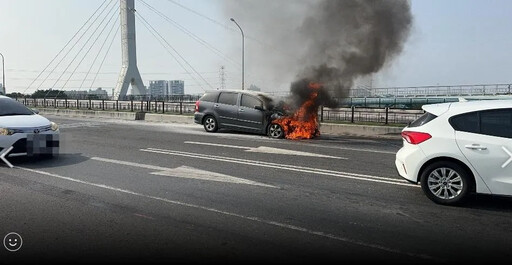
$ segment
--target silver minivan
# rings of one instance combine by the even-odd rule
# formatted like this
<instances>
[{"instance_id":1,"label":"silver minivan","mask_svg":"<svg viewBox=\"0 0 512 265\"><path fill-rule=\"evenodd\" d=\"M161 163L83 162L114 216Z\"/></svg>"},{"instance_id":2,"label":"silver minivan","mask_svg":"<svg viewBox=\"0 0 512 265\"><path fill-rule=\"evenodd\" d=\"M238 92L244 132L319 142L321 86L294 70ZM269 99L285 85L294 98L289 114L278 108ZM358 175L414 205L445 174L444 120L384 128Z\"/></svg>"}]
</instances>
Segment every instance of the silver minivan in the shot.
<instances>
[{"instance_id":1,"label":"silver minivan","mask_svg":"<svg viewBox=\"0 0 512 265\"><path fill-rule=\"evenodd\" d=\"M267 134L273 138L283 138L284 132L280 125L270 122L281 115L274 110L274 102L270 95L260 92L240 90L221 90L219 91L208 91L196 102L194 118L195 123L202 124L207 132L215 132L219 129L223 128L233 130L251 132L261 134Z\"/></svg>"}]
</instances>

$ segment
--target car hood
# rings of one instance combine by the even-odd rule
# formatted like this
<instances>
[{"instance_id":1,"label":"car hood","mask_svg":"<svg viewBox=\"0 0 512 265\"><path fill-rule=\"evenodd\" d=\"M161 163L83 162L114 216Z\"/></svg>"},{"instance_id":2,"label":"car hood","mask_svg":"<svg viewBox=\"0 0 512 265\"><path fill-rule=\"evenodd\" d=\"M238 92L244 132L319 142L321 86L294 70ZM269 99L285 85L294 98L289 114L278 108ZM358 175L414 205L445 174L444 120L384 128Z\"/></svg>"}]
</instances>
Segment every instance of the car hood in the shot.
<instances>
[{"instance_id":1,"label":"car hood","mask_svg":"<svg viewBox=\"0 0 512 265\"><path fill-rule=\"evenodd\" d=\"M33 115L24 115L4 116L0 116L0 127L5 128L18 128L35 127L39 127L46 126L50 125L50 121L47 119L39 115L35 114Z\"/></svg>"}]
</instances>

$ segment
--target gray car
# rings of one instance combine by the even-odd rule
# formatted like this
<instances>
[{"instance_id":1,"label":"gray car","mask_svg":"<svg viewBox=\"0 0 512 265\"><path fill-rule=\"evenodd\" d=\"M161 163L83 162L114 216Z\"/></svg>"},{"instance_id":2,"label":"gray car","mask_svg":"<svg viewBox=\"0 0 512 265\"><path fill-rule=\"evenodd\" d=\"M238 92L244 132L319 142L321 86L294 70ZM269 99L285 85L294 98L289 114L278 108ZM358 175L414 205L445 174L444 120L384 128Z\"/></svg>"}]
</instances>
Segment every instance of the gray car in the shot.
<instances>
[{"instance_id":1,"label":"gray car","mask_svg":"<svg viewBox=\"0 0 512 265\"><path fill-rule=\"evenodd\" d=\"M208 91L196 102L194 118L195 123L202 124L207 132L215 132L219 129L223 128L232 130L249 132L261 134L267 134L273 138L283 138L284 132L280 125L272 123L272 120L278 118L281 114L274 110L273 101L270 95L259 92L240 90L222 90L220 91Z\"/></svg>"}]
</instances>

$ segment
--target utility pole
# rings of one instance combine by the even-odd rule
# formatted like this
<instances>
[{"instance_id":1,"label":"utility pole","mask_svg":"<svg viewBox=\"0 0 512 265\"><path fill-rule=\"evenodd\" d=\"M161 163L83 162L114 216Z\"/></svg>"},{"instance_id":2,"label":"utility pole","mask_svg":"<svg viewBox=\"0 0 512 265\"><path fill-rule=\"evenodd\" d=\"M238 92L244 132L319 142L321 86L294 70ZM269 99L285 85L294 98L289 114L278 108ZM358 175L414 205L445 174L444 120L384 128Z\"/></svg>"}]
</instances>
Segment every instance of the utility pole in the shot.
<instances>
[{"instance_id":1,"label":"utility pole","mask_svg":"<svg viewBox=\"0 0 512 265\"><path fill-rule=\"evenodd\" d=\"M240 30L241 31L242 39L242 90L244 90L245 82L245 50L245 36L243 31L239 24L236 22L234 18L230 18L231 21L235 23Z\"/></svg>"},{"instance_id":2,"label":"utility pole","mask_svg":"<svg viewBox=\"0 0 512 265\"><path fill-rule=\"evenodd\" d=\"M145 98L146 94L146 89L143 83L137 66L136 51L135 15L134 0L120 0L120 12L121 34L122 56L122 66L114 93L113 98L118 100L125 98L128 91L128 87L131 83L132 89L132 95L139 95Z\"/></svg>"},{"instance_id":3,"label":"utility pole","mask_svg":"<svg viewBox=\"0 0 512 265\"><path fill-rule=\"evenodd\" d=\"M5 61L4 57L2 53L0 53L0 55L2 58L2 86L0 88L0 95L2 94L6 95L5 82L5 64L4 60Z\"/></svg>"}]
</instances>

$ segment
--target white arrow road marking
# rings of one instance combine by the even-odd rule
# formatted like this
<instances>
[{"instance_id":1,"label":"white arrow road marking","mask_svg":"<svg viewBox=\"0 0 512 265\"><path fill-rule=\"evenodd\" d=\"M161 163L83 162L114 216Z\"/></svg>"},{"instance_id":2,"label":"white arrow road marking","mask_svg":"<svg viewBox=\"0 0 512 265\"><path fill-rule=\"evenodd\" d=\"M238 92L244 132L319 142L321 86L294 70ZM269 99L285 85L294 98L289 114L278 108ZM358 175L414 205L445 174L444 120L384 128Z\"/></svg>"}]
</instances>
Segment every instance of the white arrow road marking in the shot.
<instances>
[{"instance_id":1,"label":"white arrow road marking","mask_svg":"<svg viewBox=\"0 0 512 265\"><path fill-rule=\"evenodd\" d=\"M146 149L140 149L140 151L153 153L170 155L188 157L198 159L212 160L217 161L247 165L286 170L298 172L309 173L317 175L332 176L336 177L361 180L374 182L413 187L419 187L418 185L412 184L400 179L383 177L361 174L337 171L293 165L282 164L253 160L242 159L236 158L201 154L199 153L184 152L154 148L148 148Z\"/></svg>"},{"instance_id":2,"label":"white arrow road marking","mask_svg":"<svg viewBox=\"0 0 512 265\"><path fill-rule=\"evenodd\" d=\"M17 167L22 170L47 176L86 185L121 193L171 204L178 206L201 210L217 214L245 220L281 228L329 239L366 247L413 257L425 259L430 259L437 262L441 261L425 254L422 254L407 252L371 242L366 242L356 239L349 238L342 235L338 235L306 228L287 223L283 223L271 220L261 218L256 216L244 215L210 207L172 200L166 198L154 196L120 188L97 183L94 183L76 179L51 173L27 168Z\"/></svg>"},{"instance_id":3,"label":"white arrow road marking","mask_svg":"<svg viewBox=\"0 0 512 265\"><path fill-rule=\"evenodd\" d=\"M13 166L6 158L6 156L14 147L11 146L11 147L5 149L0 152L0 158L8 167L13 168Z\"/></svg>"},{"instance_id":4,"label":"white arrow road marking","mask_svg":"<svg viewBox=\"0 0 512 265\"><path fill-rule=\"evenodd\" d=\"M151 165L137 163L97 157L90 158L93 160L105 162L136 167L148 169L158 171L149 174L164 176L183 178L196 179L202 180L222 182L238 184L242 184L266 187L273 188L279 188L275 186L240 178L235 177L223 174L202 170L191 167L183 166L176 168L169 168Z\"/></svg>"},{"instance_id":5,"label":"white arrow road marking","mask_svg":"<svg viewBox=\"0 0 512 265\"><path fill-rule=\"evenodd\" d=\"M182 166L175 169L151 173L151 174L158 175L175 177L196 179L214 181L232 183L239 184L243 184L267 187L278 188L278 187L257 182L245 179L235 177L227 175L198 169L192 167Z\"/></svg>"},{"instance_id":6,"label":"white arrow road marking","mask_svg":"<svg viewBox=\"0 0 512 265\"><path fill-rule=\"evenodd\" d=\"M256 148L254 147L228 145L212 143L186 141L183 143L190 144L203 145L223 147L238 149L247 149L244 151L249 152L265 153L274 154L279 154L290 155L303 156L316 157L325 158L344 159L348 159L344 157L339 157L320 154L307 152L298 151L285 149L277 148L262 146Z\"/></svg>"},{"instance_id":7,"label":"white arrow road marking","mask_svg":"<svg viewBox=\"0 0 512 265\"><path fill-rule=\"evenodd\" d=\"M512 162L512 154L506 147L502 146L502 149L509 155L509 159L500 167L504 168L510 163Z\"/></svg>"}]
</instances>

